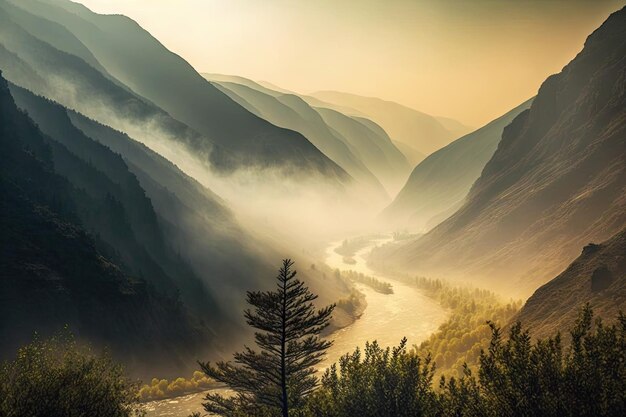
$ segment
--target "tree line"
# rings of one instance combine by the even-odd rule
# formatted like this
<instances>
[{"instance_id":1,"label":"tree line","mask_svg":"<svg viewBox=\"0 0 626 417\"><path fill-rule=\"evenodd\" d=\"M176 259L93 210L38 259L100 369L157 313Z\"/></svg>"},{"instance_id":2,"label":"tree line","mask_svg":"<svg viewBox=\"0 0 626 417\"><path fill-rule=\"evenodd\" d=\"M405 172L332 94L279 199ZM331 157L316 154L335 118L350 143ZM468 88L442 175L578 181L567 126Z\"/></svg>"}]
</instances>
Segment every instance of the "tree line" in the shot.
<instances>
[{"instance_id":1,"label":"tree line","mask_svg":"<svg viewBox=\"0 0 626 417\"><path fill-rule=\"evenodd\" d=\"M569 333L566 348L561 333L535 342L519 322L511 326L505 338L500 326L492 322L486 323L491 335L487 347L481 350L475 367L464 366L461 375L436 379L437 362L430 353L408 349L406 338L395 347L381 347L375 341L344 356L318 379L315 368L332 342L319 336L328 324L335 305L319 308L315 306L316 296L298 279L291 260L285 260L280 268L274 291L248 292L247 299L250 306L244 313L247 322L255 331L256 350L247 346L230 361L217 363L199 362L206 377L229 386L235 394L228 396L208 393L204 403L204 411L228 417L315 417L512 416L626 416L626 316L620 314L615 324L608 325L593 317L590 305L583 306L578 320ZM37 341L20 349L15 360L4 363L0 371L0 416L77 416L90 415L123 417L141 415L138 384L125 377L120 367L105 356L95 355L79 347L74 341Z\"/></svg>"}]
</instances>

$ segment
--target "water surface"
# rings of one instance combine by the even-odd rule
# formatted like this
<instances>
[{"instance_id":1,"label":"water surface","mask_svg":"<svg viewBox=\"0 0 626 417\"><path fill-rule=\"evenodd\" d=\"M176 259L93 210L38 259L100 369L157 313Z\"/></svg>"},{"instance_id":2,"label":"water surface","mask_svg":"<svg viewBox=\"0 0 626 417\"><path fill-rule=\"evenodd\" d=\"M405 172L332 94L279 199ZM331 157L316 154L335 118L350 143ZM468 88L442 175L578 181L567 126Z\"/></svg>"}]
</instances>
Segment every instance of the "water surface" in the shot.
<instances>
[{"instance_id":1,"label":"water surface","mask_svg":"<svg viewBox=\"0 0 626 417\"><path fill-rule=\"evenodd\" d=\"M409 346L423 341L440 326L447 317L446 311L419 290L397 281L388 278L369 269L366 263L365 257L373 247L388 241L390 239L377 239L354 254L355 264L345 264L342 256L333 251L343 242L332 242L326 250L326 264L334 269L357 271L392 284L394 293L386 295L378 293L366 286L357 283L358 289L365 294L368 305L362 316L351 325L335 332L330 336L334 341L332 347L328 350L326 360L319 365L320 370L325 369L346 353L351 352L358 346L363 347L366 341L377 340L381 346L396 346L403 337L407 337ZM166 400L147 402L147 417L186 417L194 411L202 411L201 403L206 393L197 393ZM229 393L228 389L220 389L215 392Z\"/></svg>"}]
</instances>

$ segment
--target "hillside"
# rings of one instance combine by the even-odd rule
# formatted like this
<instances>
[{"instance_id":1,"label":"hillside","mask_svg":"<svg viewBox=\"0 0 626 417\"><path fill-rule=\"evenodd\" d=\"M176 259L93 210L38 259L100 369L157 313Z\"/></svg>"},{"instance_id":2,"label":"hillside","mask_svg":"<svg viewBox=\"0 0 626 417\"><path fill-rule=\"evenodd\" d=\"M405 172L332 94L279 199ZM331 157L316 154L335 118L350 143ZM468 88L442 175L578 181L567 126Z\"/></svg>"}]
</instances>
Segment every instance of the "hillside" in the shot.
<instances>
[{"instance_id":1,"label":"hillside","mask_svg":"<svg viewBox=\"0 0 626 417\"><path fill-rule=\"evenodd\" d=\"M388 133L392 140L404 143L422 154L428 155L446 145L458 137L460 132L467 133L472 129L459 130L458 124L452 125L448 119L445 123L453 129L447 129L437 118L391 101L370 97L365 97L347 93L332 91L319 91L309 95L323 101L346 107L353 108L380 125Z\"/></svg>"},{"instance_id":2,"label":"hillside","mask_svg":"<svg viewBox=\"0 0 626 417\"><path fill-rule=\"evenodd\" d=\"M383 212L380 217L386 223L395 228L407 228L414 231L422 232L434 226L461 206L470 189L495 151L501 138L504 128L520 113L530 107L532 100L528 100L509 112L477 130L458 139L430 155L415 167L405 185L393 201Z\"/></svg>"},{"instance_id":3,"label":"hillside","mask_svg":"<svg viewBox=\"0 0 626 417\"><path fill-rule=\"evenodd\" d=\"M471 189L466 201L457 212L423 237L401 245L393 245L377 252L376 261L394 264L408 270L475 280L526 295L565 268L575 257L582 246L590 241L604 241L626 225L626 111L626 102L624 69L626 65L626 10L622 9L610 16L602 26L589 36L582 51L559 73L548 78L541 87L529 110L523 112L505 129L498 148Z\"/></svg>"},{"instance_id":4,"label":"hillside","mask_svg":"<svg viewBox=\"0 0 626 417\"><path fill-rule=\"evenodd\" d=\"M272 90L253 81L242 77L213 74L206 74L205 77L213 82L234 100L250 111L279 126L286 127L300 132L328 156L340 165L354 178L376 188L382 184L387 193L394 195L405 180L409 170L409 163L406 158L380 126L368 119L356 116L350 116L335 108L330 104L318 102L314 106L310 97Z\"/></svg>"},{"instance_id":5,"label":"hillside","mask_svg":"<svg viewBox=\"0 0 626 417\"><path fill-rule=\"evenodd\" d=\"M299 132L328 157L340 166L357 181L372 191L382 199L388 200L387 194L379 180L364 164L347 145L344 139L333 133L316 111L300 98L294 95L275 95L267 93L262 87L260 91L242 84L221 81L214 83L218 88L250 112L278 126Z\"/></svg>"},{"instance_id":6,"label":"hillside","mask_svg":"<svg viewBox=\"0 0 626 417\"><path fill-rule=\"evenodd\" d=\"M63 154L62 146L54 147L29 118L17 109L4 78L0 77L0 193L0 227L3 232L0 238L0 327L3 335L12 335L0 339L0 352L4 358L19 345L31 339L34 331L44 336L59 331L66 324L80 338L110 347L114 356L125 363L133 373L141 374L149 363L164 373L186 368L185 360L211 345L211 329L191 318L183 304L173 296L164 296L145 280L130 271L125 265L112 261L101 249L108 249L99 238L84 230L81 212L90 199L57 171L58 157Z\"/></svg>"},{"instance_id":7,"label":"hillside","mask_svg":"<svg viewBox=\"0 0 626 417\"><path fill-rule=\"evenodd\" d=\"M169 50L131 19L118 15L99 15L79 4L64 0L22 0L13 3L35 15L62 25L84 44L106 71L137 94L162 109L174 118L184 123L208 139L204 151L211 151L210 141L227 150L234 158L227 162L233 168L248 166L263 168L275 167L296 174L308 171L343 183L350 180L344 171L331 161L301 135L289 130L279 128L247 111L208 82L183 59Z\"/></svg>"},{"instance_id":8,"label":"hillside","mask_svg":"<svg viewBox=\"0 0 626 417\"><path fill-rule=\"evenodd\" d=\"M589 244L584 247L579 257L559 275L535 291L525 304L515 319L520 321L531 329L533 336L539 338L551 335L561 329L572 328L583 304L590 303L595 315L612 322L626 307L626 229L624 229L602 244Z\"/></svg>"}]
</instances>

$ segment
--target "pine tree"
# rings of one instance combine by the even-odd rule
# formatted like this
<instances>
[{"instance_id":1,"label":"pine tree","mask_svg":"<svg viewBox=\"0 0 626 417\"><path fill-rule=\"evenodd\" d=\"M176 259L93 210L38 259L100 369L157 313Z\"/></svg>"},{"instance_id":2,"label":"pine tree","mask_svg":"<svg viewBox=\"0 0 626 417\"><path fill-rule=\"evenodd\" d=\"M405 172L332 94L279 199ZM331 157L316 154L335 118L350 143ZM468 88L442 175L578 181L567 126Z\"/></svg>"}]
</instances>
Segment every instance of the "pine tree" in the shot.
<instances>
[{"instance_id":1,"label":"pine tree","mask_svg":"<svg viewBox=\"0 0 626 417\"><path fill-rule=\"evenodd\" d=\"M277 289L273 291L247 293L247 302L254 308L245 310L247 324L256 329L255 342L260 352L245 346L243 352L235 353L233 362L217 362L214 367L209 363L200 363L202 370L210 377L229 386L237 395L228 398L217 394L208 394L203 405L206 411L224 416L255 415L279 415L288 417L290 411L303 405L303 399L314 390L318 383L314 368L322 359L331 342L320 339L320 332L329 324L334 304L317 311L312 302L317 298L302 282L295 278L297 272L291 269L294 263L289 259L285 259L277 276Z\"/></svg>"}]
</instances>

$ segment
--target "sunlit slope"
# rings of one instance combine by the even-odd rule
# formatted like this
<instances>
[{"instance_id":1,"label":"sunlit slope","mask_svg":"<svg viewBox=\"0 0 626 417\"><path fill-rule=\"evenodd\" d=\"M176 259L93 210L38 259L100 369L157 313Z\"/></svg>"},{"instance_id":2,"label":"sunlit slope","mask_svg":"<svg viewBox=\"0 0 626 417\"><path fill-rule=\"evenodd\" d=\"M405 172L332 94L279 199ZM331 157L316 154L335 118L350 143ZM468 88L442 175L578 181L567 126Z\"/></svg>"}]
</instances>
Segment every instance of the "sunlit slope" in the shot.
<instances>
[{"instance_id":1,"label":"sunlit slope","mask_svg":"<svg viewBox=\"0 0 626 417\"><path fill-rule=\"evenodd\" d=\"M464 205L451 217L420 239L378 252L377 258L410 270L466 277L476 280L483 278L496 285L527 294L565 268L576 256L582 246L591 241L604 241L626 225L626 104L624 71L626 52L626 9L611 15L605 23L588 38L581 53L558 74L548 78L541 87L529 110L522 113L506 128L497 150L472 188Z\"/></svg>"},{"instance_id":2,"label":"sunlit slope","mask_svg":"<svg viewBox=\"0 0 626 417\"><path fill-rule=\"evenodd\" d=\"M459 129L450 130L446 129L441 122L432 116L393 102L371 97L365 97L347 93L332 91L319 91L309 95L320 100L355 109L382 126L393 140L405 143L423 154L427 155L443 147L458 137ZM472 129L468 128L464 133L468 133Z\"/></svg>"},{"instance_id":3,"label":"sunlit slope","mask_svg":"<svg viewBox=\"0 0 626 417\"><path fill-rule=\"evenodd\" d=\"M116 359L123 361L131 371L140 374L150 362L157 371L165 373L184 368L186 360L212 344L211 328L191 319L180 300L155 289L156 281L148 282L153 276L142 277L125 264L105 240L93 231L96 226L88 217L114 198L100 199L90 190L84 189L87 183L99 180L103 192L111 179L82 161L63 145L45 136L25 114L17 109L4 79L0 76L0 186L2 193L0 216L0 262L3 272L0 281L0 306L2 337L0 341L0 354L4 359L13 354L18 346L30 340L35 331L44 336L68 326L78 338L108 346ZM112 210L100 213L97 220L102 223L124 214L126 210L118 199L117 211ZM80 188L75 178L66 177L72 167L80 168L84 178ZM129 225L118 222L112 232L124 232L128 241ZM130 177L125 191L132 195ZM119 176L128 175L120 169Z\"/></svg>"},{"instance_id":4,"label":"sunlit slope","mask_svg":"<svg viewBox=\"0 0 626 417\"><path fill-rule=\"evenodd\" d=\"M181 122L172 118L169 114L106 76L79 57L62 51L70 48L66 44L80 42L67 31L63 37L54 37L54 32L49 32L51 42L55 43L61 50L32 34L11 18L13 14L6 11L14 9L3 0L0 0L0 51L3 56L3 68L7 79L38 94L51 98L67 107L76 109L89 116L133 135L143 141L172 141L186 146L195 152L206 162L216 167L228 169L233 158L231 154ZM30 14L29 21L33 21L38 33L55 26L47 20Z\"/></svg>"},{"instance_id":5,"label":"sunlit slope","mask_svg":"<svg viewBox=\"0 0 626 417\"><path fill-rule=\"evenodd\" d=\"M266 168L273 167L284 168L295 174L309 171L343 182L350 180L344 171L326 157L301 135L292 131L279 128L252 114L233 101L209 83L179 56L171 52L135 22L125 16L115 15L98 15L79 4L64 0L20 0L17 4L33 13L63 25L83 43L107 71L138 94L155 104L173 116L231 152L236 158L229 163L236 167L247 166Z\"/></svg>"},{"instance_id":6,"label":"sunlit slope","mask_svg":"<svg viewBox=\"0 0 626 417\"><path fill-rule=\"evenodd\" d=\"M592 307L596 316L612 321L626 309L626 228L608 240L599 244L590 244L584 247L580 256L559 275L541 287L529 298L516 318L531 329L532 335L539 338L547 336L565 328L572 328L582 307L587 303Z\"/></svg>"},{"instance_id":7,"label":"sunlit slope","mask_svg":"<svg viewBox=\"0 0 626 417\"><path fill-rule=\"evenodd\" d=\"M501 138L504 128L520 113L530 107L532 100L529 100L481 128L453 142L430 155L415 167L406 184L391 204L381 215L381 219L393 227L406 228L421 232L433 225L433 218L438 218L451 210L455 210L462 204L472 185L480 175L482 170L495 151Z\"/></svg>"},{"instance_id":8,"label":"sunlit slope","mask_svg":"<svg viewBox=\"0 0 626 417\"><path fill-rule=\"evenodd\" d=\"M352 151L341 137L332 132L317 112L301 99L294 95L271 95L242 84L221 81L214 84L235 101L252 113L278 126L299 132L328 157L340 166L353 177L381 199L388 199L387 193L377 178Z\"/></svg>"}]
</instances>

